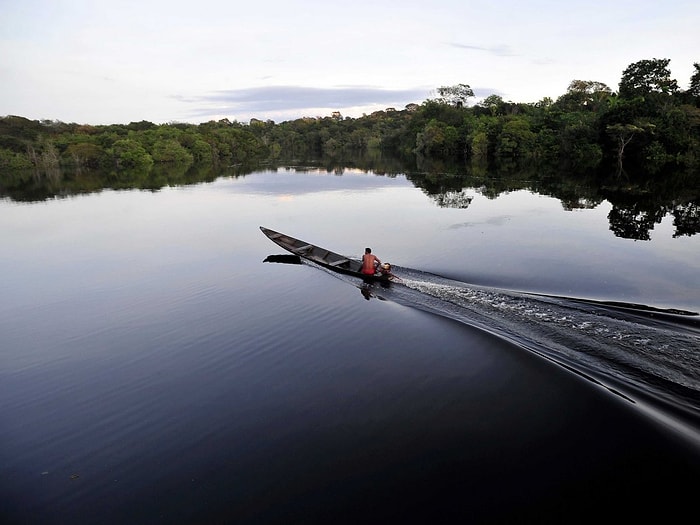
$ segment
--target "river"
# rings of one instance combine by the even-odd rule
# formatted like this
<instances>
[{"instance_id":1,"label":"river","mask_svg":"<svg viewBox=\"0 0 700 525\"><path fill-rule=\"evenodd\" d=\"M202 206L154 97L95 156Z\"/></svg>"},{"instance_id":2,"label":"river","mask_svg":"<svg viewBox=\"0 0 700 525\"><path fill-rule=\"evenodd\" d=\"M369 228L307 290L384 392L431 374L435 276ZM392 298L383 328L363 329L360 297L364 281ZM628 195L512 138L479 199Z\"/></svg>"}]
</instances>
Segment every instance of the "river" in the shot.
<instances>
[{"instance_id":1,"label":"river","mask_svg":"<svg viewBox=\"0 0 700 525\"><path fill-rule=\"evenodd\" d=\"M7 197L0 201L0 335L0 518L6 523L344 523L402 521L437 522L587 522L600 519L680 519L694 510L700 451L700 235L682 233L678 217L668 213L651 222L625 209L606 199L561 199L523 184L494 193L483 185L428 184L414 175L288 167L149 191L112 189L22 203ZM312 265L263 262L282 251L259 232L261 224L356 258L369 245L382 260L391 262L400 280L388 286L369 285Z\"/></svg>"}]
</instances>

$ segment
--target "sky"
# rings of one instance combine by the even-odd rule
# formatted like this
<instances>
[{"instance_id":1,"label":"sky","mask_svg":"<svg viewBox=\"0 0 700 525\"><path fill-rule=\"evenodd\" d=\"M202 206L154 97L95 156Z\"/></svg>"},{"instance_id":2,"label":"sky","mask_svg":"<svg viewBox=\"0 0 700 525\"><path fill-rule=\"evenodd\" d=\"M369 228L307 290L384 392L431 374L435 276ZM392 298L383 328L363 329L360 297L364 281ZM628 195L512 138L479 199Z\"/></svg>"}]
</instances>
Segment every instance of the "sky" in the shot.
<instances>
[{"instance_id":1,"label":"sky","mask_svg":"<svg viewBox=\"0 0 700 525\"><path fill-rule=\"evenodd\" d=\"M700 3L696 0L585 0L488 0L349 0L197 0L0 0L0 114L84 124L123 124L144 120L159 124L173 122L198 123L226 118L246 123L252 118L279 122L304 117L325 117L338 110L343 117L357 117L391 107L398 109L436 97L436 88L467 83L476 93L471 105L494 93L507 101L530 103L563 95L573 79L603 82L615 92L625 67L643 59L668 58L672 75L685 90L700 56Z\"/></svg>"}]
</instances>

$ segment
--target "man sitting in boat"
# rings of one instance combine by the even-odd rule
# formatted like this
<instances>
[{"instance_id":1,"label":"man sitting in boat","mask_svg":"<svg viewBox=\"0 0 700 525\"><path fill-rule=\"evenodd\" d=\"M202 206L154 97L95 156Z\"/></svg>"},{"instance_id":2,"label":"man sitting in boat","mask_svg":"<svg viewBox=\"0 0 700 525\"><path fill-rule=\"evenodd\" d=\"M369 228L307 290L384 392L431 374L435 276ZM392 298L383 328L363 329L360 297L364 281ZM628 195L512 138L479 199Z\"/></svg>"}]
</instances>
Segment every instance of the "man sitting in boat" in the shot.
<instances>
[{"instance_id":1,"label":"man sitting in boat","mask_svg":"<svg viewBox=\"0 0 700 525\"><path fill-rule=\"evenodd\" d=\"M369 247L365 249L365 253L362 257L362 265L361 272L366 275L374 275L377 271L378 268L381 263L378 257L371 253L371 249Z\"/></svg>"}]
</instances>

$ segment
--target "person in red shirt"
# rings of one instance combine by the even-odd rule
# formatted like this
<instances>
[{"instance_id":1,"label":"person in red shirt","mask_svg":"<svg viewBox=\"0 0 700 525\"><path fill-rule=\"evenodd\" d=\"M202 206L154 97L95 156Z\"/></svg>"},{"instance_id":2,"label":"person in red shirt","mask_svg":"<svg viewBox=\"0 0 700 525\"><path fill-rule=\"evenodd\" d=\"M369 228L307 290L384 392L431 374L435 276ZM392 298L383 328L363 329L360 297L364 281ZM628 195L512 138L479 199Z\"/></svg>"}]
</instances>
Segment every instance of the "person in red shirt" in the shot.
<instances>
[{"instance_id":1,"label":"person in red shirt","mask_svg":"<svg viewBox=\"0 0 700 525\"><path fill-rule=\"evenodd\" d=\"M365 253L362 257L362 265L361 272L366 275L373 275L377 272L377 268L381 263L378 257L377 257L371 253L371 249L369 247L365 249Z\"/></svg>"}]
</instances>

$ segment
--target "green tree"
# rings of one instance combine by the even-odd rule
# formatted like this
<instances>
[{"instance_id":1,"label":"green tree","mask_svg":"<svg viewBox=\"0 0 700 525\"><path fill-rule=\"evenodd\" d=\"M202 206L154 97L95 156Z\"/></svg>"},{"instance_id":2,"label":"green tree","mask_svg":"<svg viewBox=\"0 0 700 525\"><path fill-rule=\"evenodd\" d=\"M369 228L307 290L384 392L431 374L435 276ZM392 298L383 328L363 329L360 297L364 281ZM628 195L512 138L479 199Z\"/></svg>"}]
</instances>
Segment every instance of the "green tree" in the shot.
<instances>
[{"instance_id":1,"label":"green tree","mask_svg":"<svg viewBox=\"0 0 700 525\"><path fill-rule=\"evenodd\" d=\"M450 157L454 156L457 152L459 136L455 127L433 119L426 125L422 131L417 134L416 141L416 152L429 156Z\"/></svg>"},{"instance_id":2,"label":"green tree","mask_svg":"<svg viewBox=\"0 0 700 525\"><path fill-rule=\"evenodd\" d=\"M445 140L445 136L444 132L445 124L433 119L426 125L422 131L417 134L415 152L429 156L441 152L443 148Z\"/></svg>"},{"instance_id":3,"label":"green tree","mask_svg":"<svg viewBox=\"0 0 700 525\"><path fill-rule=\"evenodd\" d=\"M570 84L566 93L557 99L556 104L561 108L568 111L599 111L604 105L612 94L611 89L604 83L593 81L573 80Z\"/></svg>"},{"instance_id":4,"label":"green tree","mask_svg":"<svg viewBox=\"0 0 700 525\"><path fill-rule=\"evenodd\" d=\"M106 152L99 146L95 144L87 142L80 142L68 145L63 155L63 157L68 159L70 163L77 167L82 167L97 168L101 166L106 162L107 158Z\"/></svg>"},{"instance_id":5,"label":"green tree","mask_svg":"<svg viewBox=\"0 0 700 525\"><path fill-rule=\"evenodd\" d=\"M669 68L670 59L652 59L638 61L628 66L623 73L619 86L619 97L631 99L639 96L644 97L654 94L674 95L679 91L677 81L671 78L671 74Z\"/></svg>"},{"instance_id":6,"label":"green tree","mask_svg":"<svg viewBox=\"0 0 700 525\"><path fill-rule=\"evenodd\" d=\"M521 116L507 121L504 125L499 136L496 154L499 158L507 159L526 158L530 157L534 154L535 134L531 131L529 121Z\"/></svg>"},{"instance_id":7,"label":"green tree","mask_svg":"<svg viewBox=\"0 0 700 525\"><path fill-rule=\"evenodd\" d=\"M619 177L624 173L623 164L625 149L635 136L643 133L651 127L651 125L647 123L638 123L636 124L616 124L610 125L606 128L606 132L614 139L617 145L617 176Z\"/></svg>"},{"instance_id":8,"label":"green tree","mask_svg":"<svg viewBox=\"0 0 700 525\"><path fill-rule=\"evenodd\" d=\"M503 110L505 102L501 96L495 94L491 94L483 100L477 104L477 106L488 109L491 115L495 116L503 114Z\"/></svg>"},{"instance_id":9,"label":"green tree","mask_svg":"<svg viewBox=\"0 0 700 525\"><path fill-rule=\"evenodd\" d=\"M147 168L153 165L153 160L151 156L141 144L135 140L130 138L117 140L113 145L112 152L117 168Z\"/></svg>"},{"instance_id":10,"label":"green tree","mask_svg":"<svg viewBox=\"0 0 700 525\"><path fill-rule=\"evenodd\" d=\"M488 163L489 145L488 137L485 131L482 130L475 133L471 136L470 150L471 148L471 157L472 163L483 164Z\"/></svg>"},{"instance_id":11,"label":"green tree","mask_svg":"<svg viewBox=\"0 0 700 525\"><path fill-rule=\"evenodd\" d=\"M437 89L438 96L440 97L435 101L457 107L467 107L468 99L474 97L473 89L468 84L458 84L453 86L444 86Z\"/></svg>"},{"instance_id":12,"label":"green tree","mask_svg":"<svg viewBox=\"0 0 700 525\"><path fill-rule=\"evenodd\" d=\"M157 141L156 141L152 148L151 153L152 158L156 162L178 164L189 165L193 163L194 156L175 139L162 139Z\"/></svg>"},{"instance_id":13,"label":"green tree","mask_svg":"<svg viewBox=\"0 0 700 525\"><path fill-rule=\"evenodd\" d=\"M700 63L693 63L695 70L693 74L690 79L690 84L687 93L691 98L691 103L693 103L700 108Z\"/></svg>"},{"instance_id":14,"label":"green tree","mask_svg":"<svg viewBox=\"0 0 700 525\"><path fill-rule=\"evenodd\" d=\"M0 171L24 170L32 168L32 163L26 155L19 153L0 147Z\"/></svg>"}]
</instances>

